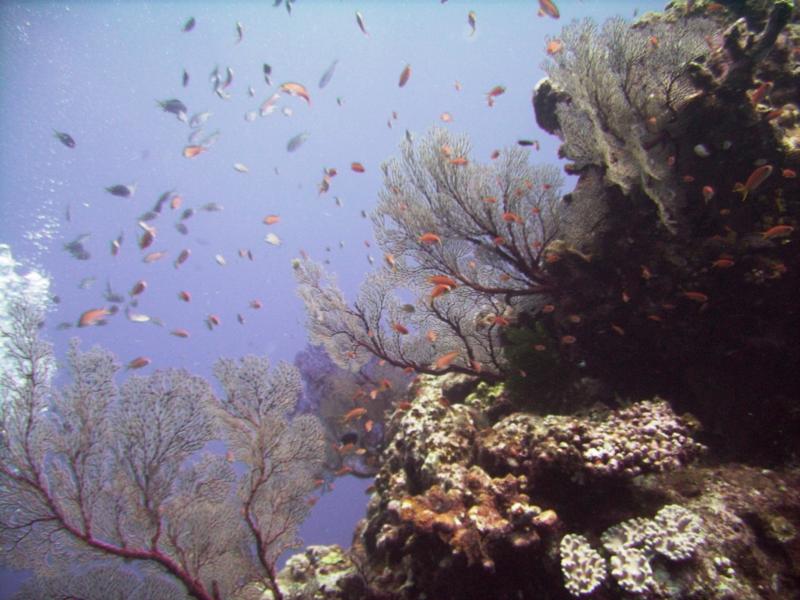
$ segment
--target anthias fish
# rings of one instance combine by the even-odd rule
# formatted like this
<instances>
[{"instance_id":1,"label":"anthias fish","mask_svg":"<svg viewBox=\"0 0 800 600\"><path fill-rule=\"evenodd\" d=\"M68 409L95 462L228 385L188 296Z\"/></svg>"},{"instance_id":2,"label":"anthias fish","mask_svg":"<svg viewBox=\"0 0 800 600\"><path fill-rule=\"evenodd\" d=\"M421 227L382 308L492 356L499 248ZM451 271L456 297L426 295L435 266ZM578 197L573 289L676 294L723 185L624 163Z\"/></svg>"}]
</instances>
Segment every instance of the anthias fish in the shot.
<instances>
[{"instance_id":1,"label":"anthias fish","mask_svg":"<svg viewBox=\"0 0 800 600\"><path fill-rule=\"evenodd\" d=\"M408 81L411 75L412 70L410 64L407 64L402 71L399 80L399 84L398 82L399 87L404 87Z\"/></svg>"},{"instance_id":2,"label":"anthias fish","mask_svg":"<svg viewBox=\"0 0 800 600\"><path fill-rule=\"evenodd\" d=\"M539 0L541 14L546 15L552 18L557 19L561 16L558 8L552 0Z\"/></svg>"},{"instance_id":3,"label":"anthias fish","mask_svg":"<svg viewBox=\"0 0 800 600\"><path fill-rule=\"evenodd\" d=\"M738 183L735 184L733 191L742 193L742 201L746 201L748 194L756 189L772 174L773 170L772 165L762 165L754 170L750 175L744 184Z\"/></svg>"}]
</instances>

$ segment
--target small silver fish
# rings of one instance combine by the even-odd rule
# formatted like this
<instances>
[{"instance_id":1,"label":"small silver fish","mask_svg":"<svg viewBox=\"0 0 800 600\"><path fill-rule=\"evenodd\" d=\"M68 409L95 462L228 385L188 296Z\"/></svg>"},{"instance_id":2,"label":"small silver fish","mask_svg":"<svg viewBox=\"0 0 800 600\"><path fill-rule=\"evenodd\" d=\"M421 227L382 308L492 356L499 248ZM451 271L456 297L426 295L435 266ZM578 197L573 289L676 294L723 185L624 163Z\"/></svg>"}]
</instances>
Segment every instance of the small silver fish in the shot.
<instances>
[{"instance_id":1,"label":"small silver fish","mask_svg":"<svg viewBox=\"0 0 800 600\"><path fill-rule=\"evenodd\" d=\"M104 188L110 193L115 196L127 198L132 197L135 193L136 188L136 184L125 185L121 184L118 184Z\"/></svg>"},{"instance_id":2,"label":"small silver fish","mask_svg":"<svg viewBox=\"0 0 800 600\"><path fill-rule=\"evenodd\" d=\"M362 32L362 33L368 37L369 37L369 34L366 29L364 20L362 14L358 11L356 11L355 15L358 26Z\"/></svg>"},{"instance_id":3,"label":"small silver fish","mask_svg":"<svg viewBox=\"0 0 800 600\"><path fill-rule=\"evenodd\" d=\"M298 134L290 139L287 144L287 152L293 152L300 148L303 144L308 138L309 134L305 132Z\"/></svg>"},{"instance_id":4,"label":"small silver fish","mask_svg":"<svg viewBox=\"0 0 800 600\"><path fill-rule=\"evenodd\" d=\"M338 59L333 61L326 71L323 74L317 86L321 89L325 87L330 81L334 74L336 67L338 63Z\"/></svg>"},{"instance_id":5,"label":"small silver fish","mask_svg":"<svg viewBox=\"0 0 800 600\"><path fill-rule=\"evenodd\" d=\"M189 123L190 127L195 128L200 126L204 124L213 113L209 111L205 111L207 112L198 113L192 116Z\"/></svg>"}]
</instances>

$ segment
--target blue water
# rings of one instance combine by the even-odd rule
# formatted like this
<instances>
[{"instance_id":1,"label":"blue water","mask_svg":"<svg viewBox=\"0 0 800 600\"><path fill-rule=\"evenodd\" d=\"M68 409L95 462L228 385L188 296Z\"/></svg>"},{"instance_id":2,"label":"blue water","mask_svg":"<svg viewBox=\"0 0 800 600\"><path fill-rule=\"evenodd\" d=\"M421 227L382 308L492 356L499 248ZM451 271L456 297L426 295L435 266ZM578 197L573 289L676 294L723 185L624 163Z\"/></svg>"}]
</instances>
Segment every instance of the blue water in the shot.
<instances>
[{"instance_id":1,"label":"blue water","mask_svg":"<svg viewBox=\"0 0 800 600\"><path fill-rule=\"evenodd\" d=\"M501 2L313 2L297 0L290 15L270 2L3 2L0 8L0 243L7 243L23 269L34 269L47 277L57 298L43 332L62 357L69 337L80 336L84 348L98 343L114 351L123 363L141 355L153 359L147 370L181 366L208 377L215 358L254 353L289 362L306 344L303 307L295 294L290 260L303 249L314 259L327 260L350 298L382 253L373 243L369 220L360 215L374 206L381 183L380 162L394 155L407 130L418 137L435 124L471 136L474 161L488 161L491 150L533 138L542 144L531 160L556 163L557 141L536 128L530 94L542 74L546 37L557 37L563 22L588 15L597 19L661 9L661 1L560 1L561 20L537 17L537 1ZM335 493L323 497L301 533L306 543L349 543L354 523L364 514L366 481L338 481ZM127 293L138 279L148 282L136 311L162 320L164 327L132 322L117 314L105 327L57 329L59 322L75 323L84 310L108 305L102 297L107 281L117 293ZM193 160L181 156L191 129L155 103L175 97L186 103L190 115L211 110L205 132L220 131L218 143ZM151 251L167 251L165 260L146 265L136 244L138 219L168 189L184 198L180 211L164 207ZM307 86L312 104L282 94L276 112L248 123L244 118L289 80ZM215 96L208 76L215 66L235 72L228 101ZM222 212L199 212L186 222L190 234L182 235L172 227L182 210L212 202L225 206ZM62 248L81 233L92 258L79 262ZM103 189L116 184L136 184L133 198L114 197ZM326 195L317 192L325 167L339 170ZM286 151L287 140L306 131L308 140L292 154ZM339 61L329 84L321 90L316 83L334 59ZM77 143L72 150L53 137L53 129L69 133ZM16 579L0 578L1 598L11 597ZM488 108L486 93L498 84L507 90ZM112 257L108 243L124 231L120 255ZM184 247L193 253L179 270L171 264ZM167 333L177 327L189 329L192 337L182 340ZM203 322L213 312L222 324L210 332ZM397 81L407 63L413 71L403 89ZM268 231L281 237L280 247L263 242ZM280 215L280 223L267 227L261 221L268 214ZM356 25L355 10L362 12L369 37ZM272 66L272 87L264 82L262 64ZM192 292L191 304L176 299L179 289ZM197 20L192 32L180 31L189 16ZM473 35L466 15L476 12L477 26ZM364 164L364 174L349 170L353 160ZM86 290L77 285L90 276L97 280ZM236 21L244 26L243 40L237 44ZM238 257L240 249L252 251L254 261ZM255 298L264 304L259 311L247 306ZM440 121L444 111L453 115L451 124ZM181 86L183 69L189 73L188 87ZM244 164L250 172L236 172L234 163Z\"/></svg>"}]
</instances>

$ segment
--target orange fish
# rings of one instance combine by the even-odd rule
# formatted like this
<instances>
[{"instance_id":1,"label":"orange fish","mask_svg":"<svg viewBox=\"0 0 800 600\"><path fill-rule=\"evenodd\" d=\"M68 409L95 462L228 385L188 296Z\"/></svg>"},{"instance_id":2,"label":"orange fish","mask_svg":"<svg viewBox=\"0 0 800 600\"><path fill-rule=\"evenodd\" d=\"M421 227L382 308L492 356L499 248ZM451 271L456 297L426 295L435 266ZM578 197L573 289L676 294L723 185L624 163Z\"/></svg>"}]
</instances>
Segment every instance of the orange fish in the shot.
<instances>
[{"instance_id":1,"label":"orange fish","mask_svg":"<svg viewBox=\"0 0 800 600\"><path fill-rule=\"evenodd\" d=\"M729 268L735 265L733 260L726 258L720 258L712 263L712 268Z\"/></svg>"},{"instance_id":2,"label":"orange fish","mask_svg":"<svg viewBox=\"0 0 800 600\"><path fill-rule=\"evenodd\" d=\"M398 82L399 87L404 87L408 81L410 77L412 72L410 64L407 64L402 71L399 80L399 84Z\"/></svg>"},{"instance_id":3,"label":"orange fish","mask_svg":"<svg viewBox=\"0 0 800 600\"><path fill-rule=\"evenodd\" d=\"M715 191L712 186L707 185L702 188L702 194L705 202L707 203L714 197Z\"/></svg>"},{"instance_id":4,"label":"orange fish","mask_svg":"<svg viewBox=\"0 0 800 600\"><path fill-rule=\"evenodd\" d=\"M210 330L211 329L215 326L219 326L221 322L218 316L213 314L209 314L206 320L206 323Z\"/></svg>"},{"instance_id":5,"label":"orange fish","mask_svg":"<svg viewBox=\"0 0 800 600\"><path fill-rule=\"evenodd\" d=\"M364 429L367 433L371 432L374 426L374 422L371 420L367 420L364 424Z\"/></svg>"},{"instance_id":6,"label":"orange fish","mask_svg":"<svg viewBox=\"0 0 800 600\"><path fill-rule=\"evenodd\" d=\"M387 264L390 268L395 269L396 269L396 262L394 256L390 253L386 253L384 257Z\"/></svg>"},{"instance_id":7,"label":"orange fish","mask_svg":"<svg viewBox=\"0 0 800 600\"><path fill-rule=\"evenodd\" d=\"M159 260L163 258L167 255L168 252L162 251L160 252L153 252L148 254L143 257L143 262L147 263L151 263Z\"/></svg>"},{"instance_id":8,"label":"orange fish","mask_svg":"<svg viewBox=\"0 0 800 600\"><path fill-rule=\"evenodd\" d=\"M78 323L78 327L85 327L95 325L103 321L104 317L111 315L111 312L104 308L93 308L95 309L90 309L81 314Z\"/></svg>"},{"instance_id":9,"label":"orange fish","mask_svg":"<svg viewBox=\"0 0 800 600\"><path fill-rule=\"evenodd\" d=\"M486 95L487 103L490 108L494 105L494 99L500 95L506 92L506 88L501 85L497 85L490 90Z\"/></svg>"},{"instance_id":10,"label":"orange fish","mask_svg":"<svg viewBox=\"0 0 800 600\"><path fill-rule=\"evenodd\" d=\"M422 234L419 238L419 242L425 244L437 244L435 243L441 244L441 238L436 234L431 232L427 232Z\"/></svg>"},{"instance_id":11,"label":"orange fish","mask_svg":"<svg viewBox=\"0 0 800 600\"><path fill-rule=\"evenodd\" d=\"M146 282L144 280L140 280L134 285L130 292L130 295L133 296L139 295L145 291L147 286Z\"/></svg>"},{"instance_id":12,"label":"orange fish","mask_svg":"<svg viewBox=\"0 0 800 600\"><path fill-rule=\"evenodd\" d=\"M437 284L433 289L430 296L431 300L436 298L451 291L451 287L447 285L441 284Z\"/></svg>"},{"instance_id":13,"label":"orange fish","mask_svg":"<svg viewBox=\"0 0 800 600\"><path fill-rule=\"evenodd\" d=\"M693 291L686 291L688 292L683 292L683 296L693 301L700 303L704 303L708 301L709 297L705 294L701 292Z\"/></svg>"},{"instance_id":14,"label":"orange fish","mask_svg":"<svg viewBox=\"0 0 800 600\"><path fill-rule=\"evenodd\" d=\"M311 103L311 99L309 94L306 88L301 84L293 82L287 82L280 85L280 90L292 96L296 97L300 97L304 99L310 107Z\"/></svg>"},{"instance_id":15,"label":"orange fish","mask_svg":"<svg viewBox=\"0 0 800 600\"><path fill-rule=\"evenodd\" d=\"M456 281L450 277L445 275L432 275L426 280L430 283L438 285L445 285L449 287L454 288L458 285Z\"/></svg>"},{"instance_id":16,"label":"orange fish","mask_svg":"<svg viewBox=\"0 0 800 600\"><path fill-rule=\"evenodd\" d=\"M757 105L758 103L762 101L772 88L773 85L772 82L764 82L750 95L750 99L753 106Z\"/></svg>"},{"instance_id":17,"label":"orange fish","mask_svg":"<svg viewBox=\"0 0 800 600\"><path fill-rule=\"evenodd\" d=\"M789 179L793 179L797 177L797 173L792 169L786 168L781 170L782 177Z\"/></svg>"},{"instance_id":18,"label":"orange fish","mask_svg":"<svg viewBox=\"0 0 800 600\"><path fill-rule=\"evenodd\" d=\"M575 336L570 335L566 335L561 337L561 343L565 345L569 345L574 344L577 340Z\"/></svg>"},{"instance_id":19,"label":"orange fish","mask_svg":"<svg viewBox=\"0 0 800 600\"><path fill-rule=\"evenodd\" d=\"M437 358L434 363L434 367L438 369L443 369L447 367L459 356L460 352L456 350L444 354Z\"/></svg>"},{"instance_id":20,"label":"orange fish","mask_svg":"<svg viewBox=\"0 0 800 600\"><path fill-rule=\"evenodd\" d=\"M432 343L436 342L438 335L435 331L431 330L428 330L426 334L426 338Z\"/></svg>"},{"instance_id":21,"label":"orange fish","mask_svg":"<svg viewBox=\"0 0 800 600\"><path fill-rule=\"evenodd\" d=\"M558 262L561 260L561 256L557 253L555 252L549 252L545 254L544 258L545 262L549 264L553 264Z\"/></svg>"},{"instance_id":22,"label":"orange fish","mask_svg":"<svg viewBox=\"0 0 800 600\"><path fill-rule=\"evenodd\" d=\"M511 212L504 212L502 216L503 220L508 223L522 223L523 219L515 213Z\"/></svg>"},{"instance_id":23,"label":"orange fish","mask_svg":"<svg viewBox=\"0 0 800 600\"><path fill-rule=\"evenodd\" d=\"M612 330L616 333L621 336L625 335L625 333L624 329L620 326L613 323L611 325Z\"/></svg>"},{"instance_id":24,"label":"orange fish","mask_svg":"<svg viewBox=\"0 0 800 600\"><path fill-rule=\"evenodd\" d=\"M490 156L490 159L493 160L497 159L500 155L500 151L498 150L493 150Z\"/></svg>"},{"instance_id":25,"label":"orange fish","mask_svg":"<svg viewBox=\"0 0 800 600\"><path fill-rule=\"evenodd\" d=\"M189 257L192 252L188 249L183 249L179 254L175 261L174 266L176 268L185 262Z\"/></svg>"},{"instance_id":26,"label":"orange fish","mask_svg":"<svg viewBox=\"0 0 800 600\"><path fill-rule=\"evenodd\" d=\"M500 315L494 315L492 318L492 322L494 325L503 326L507 326L511 323L506 318Z\"/></svg>"},{"instance_id":27,"label":"orange fish","mask_svg":"<svg viewBox=\"0 0 800 600\"><path fill-rule=\"evenodd\" d=\"M393 323L391 327L394 331L398 333L398 334L405 335L409 334L409 330L403 325L399 323Z\"/></svg>"},{"instance_id":28,"label":"orange fish","mask_svg":"<svg viewBox=\"0 0 800 600\"><path fill-rule=\"evenodd\" d=\"M353 472L352 468L348 466L344 466L334 472L335 476L342 476Z\"/></svg>"},{"instance_id":29,"label":"orange fish","mask_svg":"<svg viewBox=\"0 0 800 600\"><path fill-rule=\"evenodd\" d=\"M359 162L354 162L352 163L351 164L351 169L355 172L360 173L364 173L365 169L363 165Z\"/></svg>"},{"instance_id":30,"label":"orange fish","mask_svg":"<svg viewBox=\"0 0 800 600\"><path fill-rule=\"evenodd\" d=\"M199 145L192 145L186 146L183 150L183 156L186 158L193 158L199 155L207 150L207 148L203 146Z\"/></svg>"},{"instance_id":31,"label":"orange fish","mask_svg":"<svg viewBox=\"0 0 800 600\"><path fill-rule=\"evenodd\" d=\"M151 359L146 357L137 357L129 362L127 366L125 370L138 369L145 367L151 363Z\"/></svg>"},{"instance_id":32,"label":"orange fish","mask_svg":"<svg viewBox=\"0 0 800 600\"><path fill-rule=\"evenodd\" d=\"M776 237L782 237L790 235L793 231L794 227L787 225L777 225L773 227L762 233L763 239L770 239Z\"/></svg>"},{"instance_id":33,"label":"orange fish","mask_svg":"<svg viewBox=\"0 0 800 600\"><path fill-rule=\"evenodd\" d=\"M539 352L545 351L546 350L546 346L542 344L536 344L535 346L534 344L534 349Z\"/></svg>"},{"instance_id":34,"label":"orange fish","mask_svg":"<svg viewBox=\"0 0 800 600\"><path fill-rule=\"evenodd\" d=\"M463 166L467 164L468 164L468 159L464 157L458 157L449 160L449 163L458 166Z\"/></svg>"},{"instance_id":35,"label":"orange fish","mask_svg":"<svg viewBox=\"0 0 800 600\"><path fill-rule=\"evenodd\" d=\"M176 195L171 198L170 205L171 210L175 210L179 209L182 204L183 200L181 196L177 195Z\"/></svg>"},{"instance_id":36,"label":"orange fish","mask_svg":"<svg viewBox=\"0 0 800 600\"><path fill-rule=\"evenodd\" d=\"M257 299L255 299L250 301L249 306L252 308L256 310L261 309L263 305L261 301Z\"/></svg>"},{"instance_id":37,"label":"orange fish","mask_svg":"<svg viewBox=\"0 0 800 600\"><path fill-rule=\"evenodd\" d=\"M560 15L558 8L552 0L539 0L540 11L544 15L550 16L551 18L558 19Z\"/></svg>"},{"instance_id":38,"label":"orange fish","mask_svg":"<svg viewBox=\"0 0 800 600\"><path fill-rule=\"evenodd\" d=\"M182 328L178 328L171 331L171 335L182 338L187 338L191 335L190 334L188 330Z\"/></svg>"},{"instance_id":39,"label":"orange fish","mask_svg":"<svg viewBox=\"0 0 800 600\"><path fill-rule=\"evenodd\" d=\"M191 296L189 292L183 290L178 292L178 296L180 300L187 302L191 302Z\"/></svg>"},{"instance_id":40,"label":"orange fish","mask_svg":"<svg viewBox=\"0 0 800 600\"><path fill-rule=\"evenodd\" d=\"M497 202L497 198L494 196L486 196L482 198L482 201L489 204L493 204Z\"/></svg>"},{"instance_id":41,"label":"orange fish","mask_svg":"<svg viewBox=\"0 0 800 600\"><path fill-rule=\"evenodd\" d=\"M764 165L755 169L750 175L744 184L736 183L733 189L734 192L742 192L742 201L745 201L749 193L753 191L758 187L771 175L773 168L771 165Z\"/></svg>"},{"instance_id":42,"label":"orange fish","mask_svg":"<svg viewBox=\"0 0 800 600\"><path fill-rule=\"evenodd\" d=\"M358 407L348 411L342 418L342 420L345 424L351 420L357 419L366 414L367 413L367 409L363 407Z\"/></svg>"},{"instance_id":43,"label":"orange fish","mask_svg":"<svg viewBox=\"0 0 800 600\"><path fill-rule=\"evenodd\" d=\"M542 308L542 313L546 314L551 313L555 311L555 306L552 304L545 304Z\"/></svg>"},{"instance_id":44,"label":"orange fish","mask_svg":"<svg viewBox=\"0 0 800 600\"><path fill-rule=\"evenodd\" d=\"M775 109L771 111L766 114L765 119L769 121L777 118L781 116L784 112L784 108L783 106Z\"/></svg>"},{"instance_id":45,"label":"orange fish","mask_svg":"<svg viewBox=\"0 0 800 600\"><path fill-rule=\"evenodd\" d=\"M559 39L553 39L548 42L546 46L546 53L551 56L552 56L562 51L563 47L563 42Z\"/></svg>"},{"instance_id":46,"label":"orange fish","mask_svg":"<svg viewBox=\"0 0 800 600\"><path fill-rule=\"evenodd\" d=\"M453 119L452 115L448 112L443 112L440 116L440 118L443 122L448 123L452 122L454 120Z\"/></svg>"},{"instance_id":47,"label":"orange fish","mask_svg":"<svg viewBox=\"0 0 800 600\"><path fill-rule=\"evenodd\" d=\"M139 240L139 249L145 249L149 247L155 239L155 234L153 229L145 230Z\"/></svg>"},{"instance_id":48,"label":"orange fish","mask_svg":"<svg viewBox=\"0 0 800 600\"><path fill-rule=\"evenodd\" d=\"M277 215L268 215L263 219L263 223L267 225L272 225L277 223L280 221L280 217Z\"/></svg>"}]
</instances>

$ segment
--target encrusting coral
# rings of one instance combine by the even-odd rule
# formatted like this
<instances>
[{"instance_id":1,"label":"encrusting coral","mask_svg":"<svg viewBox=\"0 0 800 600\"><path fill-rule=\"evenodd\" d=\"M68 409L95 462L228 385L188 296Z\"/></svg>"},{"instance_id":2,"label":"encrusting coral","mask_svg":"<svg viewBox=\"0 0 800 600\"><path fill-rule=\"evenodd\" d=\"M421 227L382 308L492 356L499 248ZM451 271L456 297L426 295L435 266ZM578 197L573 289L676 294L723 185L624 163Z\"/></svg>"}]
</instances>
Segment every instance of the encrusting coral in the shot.
<instances>
[{"instance_id":1,"label":"encrusting coral","mask_svg":"<svg viewBox=\"0 0 800 600\"><path fill-rule=\"evenodd\" d=\"M486 460L513 473L523 473L533 480L543 470L552 469L576 479L584 476L599 477L631 477L644 473L678 468L700 453L704 447L691 439L692 432L688 421L676 415L663 399L644 401L620 410L583 416L550 415L543 417L526 414L514 414L498 422L482 442Z\"/></svg>"}]
</instances>

